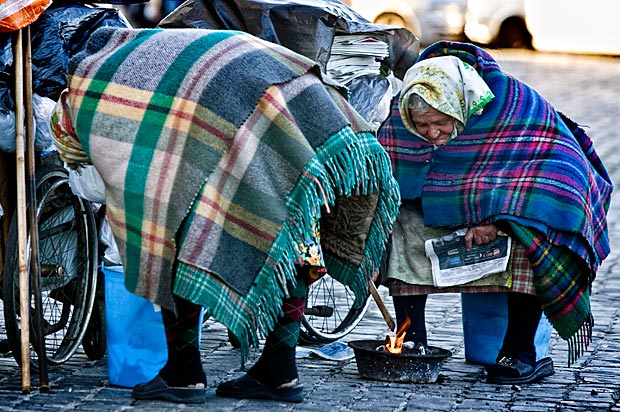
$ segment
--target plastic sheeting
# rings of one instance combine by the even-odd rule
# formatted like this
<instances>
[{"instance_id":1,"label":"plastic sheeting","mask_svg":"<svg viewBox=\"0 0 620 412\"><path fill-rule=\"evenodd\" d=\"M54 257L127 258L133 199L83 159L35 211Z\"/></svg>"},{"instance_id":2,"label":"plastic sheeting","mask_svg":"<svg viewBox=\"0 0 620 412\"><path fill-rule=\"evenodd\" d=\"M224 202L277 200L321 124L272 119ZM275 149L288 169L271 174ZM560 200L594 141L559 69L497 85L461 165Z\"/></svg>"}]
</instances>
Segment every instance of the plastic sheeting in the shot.
<instances>
[{"instance_id":1,"label":"plastic sheeting","mask_svg":"<svg viewBox=\"0 0 620 412\"><path fill-rule=\"evenodd\" d=\"M55 7L52 5L39 19L33 27L32 34L32 56L34 87L34 91L42 96L50 98L57 102L61 92L67 87L66 73L67 74L68 59L84 48L91 34L97 29L103 27L128 27L128 22L117 9L91 7L77 3Z\"/></svg>"},{"instance_id":2,"label":"plastic sheeting","mask_svg":"<svg viewBox=\"0 0 620 412\"><path fill-rule=\"evenodd\" d=\"M40 14L51 4L51 0L8 0L10 1L0 2L0 31L5 32L10 32L19 30L26 27L36 21Z\"/></svg>"},{"instance_id":3,"label":"plastic sheeting","mask_svg":"<svg viewBox=\"0 0 620 412\"><path fill-rule=\"evenodd\" d=\"M69 59L84 48L90 34L98 28L107 26L128 27L128 22L118 10L107 8L94 7L74 2L66 2L60 5L52 4L31 26L32 69L33 85L33 107L36 127L35 146L36 150L44 150L51 145L51 136L47 126L49 122L50 104L57 101L61 93L67 86L67 68ZM15 152L15 106L14 99L15 73L12 42L14 41L14 35L10 33L0 33L0 151Z\"/></svg>"},{"instance_id":4,"label":"plastic sheeting","mask_svg":"<svg viewBox=\"0 0 620 412\"><path fill-rule=\"evenodd\" d=\"M101 176L93 165L87 165L78 169L69 169L69 185L73 193L80 197L95 203L104 204L106 203L105 192L105 185Z\"/></svg>"},{"instance_id":5,"label":"plastic sheeting","mask_svg":"<svg viewBox=\"0 0 620 412\"><path fill-rule=\"evenodd\" d=\"M329 58L334 35L338 33L375 33L384 39L390 46L390 56L385 62L387 67L393 71L397 78L402 79L407 69L414 64L419 52L419 42L412 33L405 29L371 23L338 0L305 0L301 1L267 0L188 0L160 22L158 27L188 27L235 30L245 31L258 37L284 46L318 62L324 71L326 63Z\"/></svg>"},{"instance_id":6,"label":"plastic sheeting","mask_svg":"<svg viewBox=\"0 0 620 412\"><path fill-rule=\"evenodd\" d=\"M375 123L384 115L376 112L386 94L391 91L390 82L386 76L392 73L397 79L402 79L408 68L414 64L418 56L419 42L412 33L403 28L375 24L370 22L338 0L290 0L188 0L159 23L160 28L192 28L238 30L246 32L265 40L280 44L317 62L325 74L334 38L337 34L352 34L371 33L389 44L389 56L382 61L382 75L357 77L348 85L350 102L366 120Z\"/></svg>"}]
</instances>

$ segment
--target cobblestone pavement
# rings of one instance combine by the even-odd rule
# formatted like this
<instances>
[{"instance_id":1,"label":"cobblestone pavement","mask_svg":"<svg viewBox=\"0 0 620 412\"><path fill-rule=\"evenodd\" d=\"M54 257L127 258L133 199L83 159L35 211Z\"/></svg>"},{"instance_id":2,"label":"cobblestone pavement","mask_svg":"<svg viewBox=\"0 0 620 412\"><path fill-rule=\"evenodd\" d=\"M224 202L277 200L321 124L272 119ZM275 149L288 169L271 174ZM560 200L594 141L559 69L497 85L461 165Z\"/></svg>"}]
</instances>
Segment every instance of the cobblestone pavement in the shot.
<instances>
[{"instance_id":1,"label":"cobblestone pavement","mask_svg":"<svg viewBox=\"0 0 620 412\"><path fill-rule=\"evenodd\" d=\"M354 360L337 362L308 357L299 360L299 370L305 390L305 401L299 405L274 402L234 400L216 397L214 392L218 382L241 374L238 351L229 344L225 328L209 320L203 332L202 357L208 375L207 402L203 405L179 405L162 402L132 401L129 389L108 386L106 357L96 362L89 361L79 352L67 363L49 371L50 391L38 391L38 377L33 373L31 394L22 394L20 372L10 355L0 357L0 411L187 411L401 411L620 411L620 281L616 245L620 245L618 211L618 192L615 192L609 217L612 254L601 267L593 287L592 304L595 321L593 341L588 350L573 366L567 368L567 345L553 333L549 351L555 362L556 374L539 383L519 386L498 386L485 383L483 367L465 362L459 295L445 294L430 297L427 314L430 344L452 350L453 355L443 366L438 384L418 384L382 382L360 379ZM493 51L503 68L535 87L561 111L580 123L590 126L589 132L614 181L618 181L620 170L620 133L617 128L620 117L620 59L546 54L518 51ZM383 338L387 328L373 302L371 308L357 328L342 340ZM388 306L392 310L384 288L379 289ZM3 323L0 319L0 338L4 337Z\"/></svg>"}]
</instances>

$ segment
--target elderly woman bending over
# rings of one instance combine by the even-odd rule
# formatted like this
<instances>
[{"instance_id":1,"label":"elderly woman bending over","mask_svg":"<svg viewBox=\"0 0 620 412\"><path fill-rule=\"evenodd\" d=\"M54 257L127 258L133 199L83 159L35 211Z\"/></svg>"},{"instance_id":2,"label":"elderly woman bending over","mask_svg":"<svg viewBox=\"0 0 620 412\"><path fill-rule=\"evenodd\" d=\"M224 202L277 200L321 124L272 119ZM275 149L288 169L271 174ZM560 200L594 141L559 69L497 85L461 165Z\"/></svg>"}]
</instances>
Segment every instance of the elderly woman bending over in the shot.
<instances>
[{"instance_id":1,"label":"elderly woman bending over","mask_svg":"<svg viewBox=\"0 0 620 412\"><path fill-rule=\"evenodd\" d=\"M606 219L612 184L588 137L578 125L556 110L532 88L504 72L488 53L470 44L439 42L426 49L406 74L400 94L394 99L392 115L379 131L379 139L389 153L403 201L394 229L385 282L390 289L399 326L408 318L411 322L405 339L427 345L424 311L428 294L440 292L508 292L508 327L495 364L487 367L487 382L502 384L529 383L554 374L553 361L549 358L537 359L534 338L543 310L561 337L569 342L569 362L573 361L584 347L576 343L590 340L593 321L589 300L590 287L599 265L609 252ZM496 241L497 236L507 234L512 240L509 262L505 271L439 287L434 281L424 245L426 240L445 236L458 233L466 249Z\"/></svg>"}]
</instances>

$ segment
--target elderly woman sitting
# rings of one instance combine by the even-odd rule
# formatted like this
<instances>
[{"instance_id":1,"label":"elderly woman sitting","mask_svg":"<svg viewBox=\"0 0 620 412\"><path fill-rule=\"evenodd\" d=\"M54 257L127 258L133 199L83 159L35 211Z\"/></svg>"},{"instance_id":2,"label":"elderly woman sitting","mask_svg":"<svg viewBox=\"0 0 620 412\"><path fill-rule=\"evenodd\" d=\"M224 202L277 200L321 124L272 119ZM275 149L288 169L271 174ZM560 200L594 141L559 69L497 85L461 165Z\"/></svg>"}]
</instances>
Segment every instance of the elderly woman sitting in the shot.
<instances>
[{"instance_id":1,"label":"elderly woman sitting","mask_svg":"<svg viewBox=\"0 0 620 412\"><path fill-rule=\"evenodd\" d=\"M590 288L598 266L609 253L606 219L612 184L588 137L579 126L557 111L531 87L505 73L488 53L470 44L439 42L426 49L406 74L401 92L394 100L392 115L379 131L379 139L390 155L403 200L393 233L386 280L393 298L398 323L403 324L409 317L408 340L427 344L424 311L428 294L439 292L508 292L508 326L496 364L487 367L487 382L507 384L532 382L555 373L551 358L536 359L534 338L543 310L561 337L569 341L569 362L573 361L590 339L593 321L589 300ZM461 284L439 287L434 283L424 245L425 241L452 233L457 229L462 229L466 249L494 241L501 230L513 240L510 260L505 271Z\"/></svg>"}]
</instances>

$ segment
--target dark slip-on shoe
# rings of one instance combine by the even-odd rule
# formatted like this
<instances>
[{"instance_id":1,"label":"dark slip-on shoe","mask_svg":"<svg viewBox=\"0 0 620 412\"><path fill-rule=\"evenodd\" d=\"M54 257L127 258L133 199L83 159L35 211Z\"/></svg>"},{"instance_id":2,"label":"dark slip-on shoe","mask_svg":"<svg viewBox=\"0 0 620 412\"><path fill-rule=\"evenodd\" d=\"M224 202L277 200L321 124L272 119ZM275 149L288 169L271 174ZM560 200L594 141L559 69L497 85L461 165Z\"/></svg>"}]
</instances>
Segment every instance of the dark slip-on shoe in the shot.
<instances>
[{"instance_id":1,"label":"dark slip-on shoe","mask_svg":"<svg viewBox=\"0 0 620 412\"><path fill-rule=\"evenodd\" d=\"M206 400L206 392L205 385L201 383L195 385L184 387L176 387L170 386L158 375L148 382L136 385L133 389L131 395L134 399L141 400L163 400L178 403L189 403L193 404L204 403Z\"/></svg>"},{"instance_id":2,"label":"dark slip-on shoe","mask_svg":"<svg viewBox=\"0 0 620 412\"><path fill-rule=\"evenodd\" d=\"M548 357L543 358L536 362L535 366L528 365L514 358L506 357L502 357L495 365L491 365L486 368L487 374L487 383L500 384L520 384L531 383L552 375L555 373L552 359Z\"/></svg>"},{"instance_id":3,"label":"dark slip-on shoe","mask_svg":"<svg viewBox=\"0 0 620 412\"><path fill-rule=\"evenodd\" d=\"M243 399L254 399L271 400L287 402L298 403L303 401L303 387L299 385L283 388L270 388L265 386L250 376L246 374L238 378L219 384L216 390L216 395L224 397Z\"/></svg>"}]
</instances>

